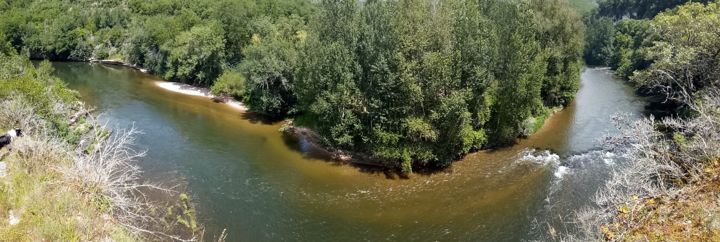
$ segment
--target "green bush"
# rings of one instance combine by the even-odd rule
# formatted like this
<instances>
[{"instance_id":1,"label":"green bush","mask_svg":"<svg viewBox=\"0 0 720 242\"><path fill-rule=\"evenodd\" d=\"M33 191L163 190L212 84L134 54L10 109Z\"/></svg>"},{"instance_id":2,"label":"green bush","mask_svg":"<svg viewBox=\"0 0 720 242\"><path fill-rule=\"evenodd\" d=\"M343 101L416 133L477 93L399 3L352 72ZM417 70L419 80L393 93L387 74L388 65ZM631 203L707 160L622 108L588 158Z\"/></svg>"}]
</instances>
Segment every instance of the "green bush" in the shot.
<instances>
[{"instance_id":1,"label":"green bush","mask_svg":"<svg viewBox=\"0 0 720 242\"><path fill-rule=\"evenodd\" d=\"M215 81L211 88L212 93L215 95L232 97L233 98L240 100L245 96L246 85L244 77L239 73L235 71L231 70L225 70L223 74Z\"/></svg>"}]
</instances>

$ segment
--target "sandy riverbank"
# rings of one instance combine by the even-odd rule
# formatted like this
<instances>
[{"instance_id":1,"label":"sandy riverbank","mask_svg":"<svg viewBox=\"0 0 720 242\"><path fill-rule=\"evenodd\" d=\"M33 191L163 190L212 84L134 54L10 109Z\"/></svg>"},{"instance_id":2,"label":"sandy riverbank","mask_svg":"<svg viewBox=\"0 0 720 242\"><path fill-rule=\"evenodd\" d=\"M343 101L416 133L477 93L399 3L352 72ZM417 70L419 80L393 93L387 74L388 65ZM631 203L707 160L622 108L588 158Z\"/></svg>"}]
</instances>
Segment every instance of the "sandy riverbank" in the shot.
<instances>
[{"instance_id":1,"label":"sandy riverbank","mask_svg":"<svg viewBox=\"0 0 720 242\"><path fill-rule=\"evenodd\" d=\"M175 92L187 95L196 96L206 97L211 99L216 100L216 96L212 94L208 88L203 88L181 83L162 81L155 81L155 84L159 87L169 91ZM242 111L247 111L248 109L245 105L240 102L233 100L224 100L223 103L230 106L235 109Z\"/></svg>"},{"instance_id":2,"label":"sandy riverbank","mask_svg":"<svg viewBox=\"0 0 720 242\"><path fill-rule=\"evenodd\" d=\"M167 90L174 92L181 93L187 95L207 97L216 101L218 100L222 100L221 102L228 105L233 108L244 112L248 110L246 106L240 102L230 99L216 98L216 96L211 94L210 90L207 88L196 87L188 84L164 81L156 81L155 84L160 87ZM123 66L136 69L144 73L148 73L148 70L132 64L130 64L121 60L114 60L110 59L106 60L96 60L92 59L88 62L94 63L98 63L108 65L112 65Z\"/></svg>"}]
</instances>

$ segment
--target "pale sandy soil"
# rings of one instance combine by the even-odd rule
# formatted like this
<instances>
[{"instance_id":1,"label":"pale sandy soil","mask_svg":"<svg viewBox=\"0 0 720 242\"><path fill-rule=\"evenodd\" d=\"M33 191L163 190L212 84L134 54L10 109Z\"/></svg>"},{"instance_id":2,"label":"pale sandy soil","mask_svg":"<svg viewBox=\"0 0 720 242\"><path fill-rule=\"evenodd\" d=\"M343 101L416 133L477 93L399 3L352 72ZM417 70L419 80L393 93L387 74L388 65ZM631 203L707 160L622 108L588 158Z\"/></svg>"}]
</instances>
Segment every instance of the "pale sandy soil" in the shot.
<instances>
[{"instance_id":1,"label":"pale sandy soil","mask_svg":"<svg viewBox=\"0 0 720 242\"><path fill-rule=\"evenodd\" d=\"M216 97L211 94L209 89L205 88L197 87L186 84L173 82L161 81L156 81L155 84L160 87L167 90L174 92L181 93L186 95L199 96L210 98L211 99ZM240 102L233 100L229 100L224 102L225 104L230 106L238 110L242 111L246 111L248 110L246 106Z\"/></svg>"}]
</instances>

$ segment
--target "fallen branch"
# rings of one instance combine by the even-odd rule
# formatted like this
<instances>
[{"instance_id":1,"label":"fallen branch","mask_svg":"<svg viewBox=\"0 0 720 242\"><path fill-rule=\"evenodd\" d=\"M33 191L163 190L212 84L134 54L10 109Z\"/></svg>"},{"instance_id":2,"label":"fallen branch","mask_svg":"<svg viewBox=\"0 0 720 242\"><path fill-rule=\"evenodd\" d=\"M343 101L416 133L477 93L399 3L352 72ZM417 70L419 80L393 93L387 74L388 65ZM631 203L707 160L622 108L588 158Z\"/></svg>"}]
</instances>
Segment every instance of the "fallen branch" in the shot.
<instances>
[{"instance_id":1,"label":"fallen branch","mask_svg":"<svg viewBox=\"0 0 720 242\"><path fill-rule=\"evenodd\" d=\"M85 117L94 111L96 109L92 108L94 109L87 109L89 110L84 109L72 115L69 120L69 125L71 126L75 124L81 117Z\"/></svg>"}]
</instances>

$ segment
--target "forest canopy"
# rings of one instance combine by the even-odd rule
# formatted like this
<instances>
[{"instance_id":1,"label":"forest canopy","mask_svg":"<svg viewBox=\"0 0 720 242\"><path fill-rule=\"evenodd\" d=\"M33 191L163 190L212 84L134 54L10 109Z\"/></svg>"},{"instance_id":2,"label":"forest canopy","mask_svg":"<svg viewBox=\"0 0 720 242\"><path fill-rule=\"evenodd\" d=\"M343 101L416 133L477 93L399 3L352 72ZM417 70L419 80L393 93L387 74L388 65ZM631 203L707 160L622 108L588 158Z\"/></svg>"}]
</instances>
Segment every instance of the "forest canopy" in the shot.
<instances>
[{"instance_id":1,"label":"forest canopy","mask_svg":"<svg viewBox=\"0 0 720 242\"><path fill-rule=\"evenodd\" d=\"M297 124L312 128L323 138L325 145L370 155L385 161L387 166L410 172L413 166L443 167L470 151L514 142L518 136L529 135L541 126L552 108L569 105L578 89L584 39L584 27L580 16L563 0L455 0L321 1L299 0L237 0L203 1L171 0L149 1L134 0L76 1L47 0L43 1L4 1L0 6L0 48L12 48L35 59L70 60L115 59L145 68L151 72L170 80L211 87L215 93L242 100L252 111L283 118L294 118Z\"/></svg>"}]
</instances>

